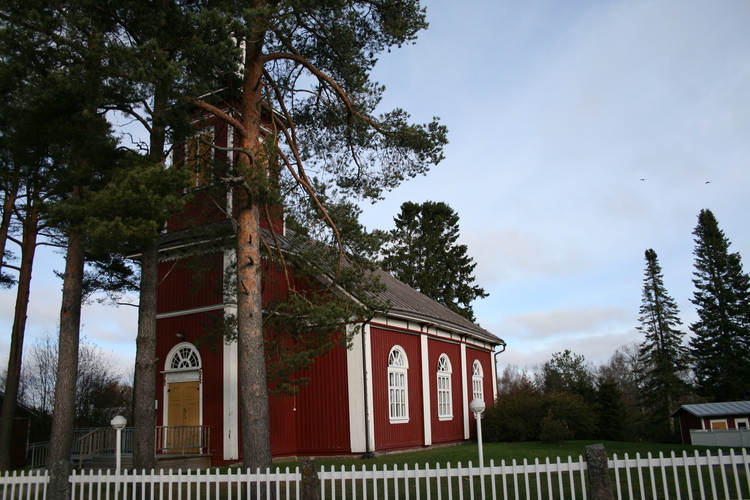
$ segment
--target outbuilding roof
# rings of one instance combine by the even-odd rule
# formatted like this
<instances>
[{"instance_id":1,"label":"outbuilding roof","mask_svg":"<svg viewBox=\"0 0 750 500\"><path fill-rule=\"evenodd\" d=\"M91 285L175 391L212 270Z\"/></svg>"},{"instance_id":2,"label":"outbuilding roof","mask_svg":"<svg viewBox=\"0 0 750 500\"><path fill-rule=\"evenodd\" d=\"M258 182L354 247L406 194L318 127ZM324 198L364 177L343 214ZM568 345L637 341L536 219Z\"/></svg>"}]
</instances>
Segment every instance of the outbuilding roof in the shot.
<instances>
[{"instance_id":1,"label":"outbuilding roof","mask_svg":"<svg viewBox=\"0 0 750 500\"><path fill-rule=\"evenodd\" d=\"M697 417L727 416L736 415L746 415L750 414L750 401L740 401L736 402L725 402L715 403L693 404L683 405L670 415L674 416L679 412L683 410Z\"/></svg>"},{"instance_id":2,"label":"outbuilding roof","mask_svg":"<svg viewBox=\"0 0 750 500\"><path fill-rule=\"evenodd\" d=\"M22 403L17 401L16 404L16 418L25 417L29 417L40 418L39 413L35 410L27 406ZM5 395L4 391L0 390L0 406L3 403Z\"/></svg>"}]
</instances>

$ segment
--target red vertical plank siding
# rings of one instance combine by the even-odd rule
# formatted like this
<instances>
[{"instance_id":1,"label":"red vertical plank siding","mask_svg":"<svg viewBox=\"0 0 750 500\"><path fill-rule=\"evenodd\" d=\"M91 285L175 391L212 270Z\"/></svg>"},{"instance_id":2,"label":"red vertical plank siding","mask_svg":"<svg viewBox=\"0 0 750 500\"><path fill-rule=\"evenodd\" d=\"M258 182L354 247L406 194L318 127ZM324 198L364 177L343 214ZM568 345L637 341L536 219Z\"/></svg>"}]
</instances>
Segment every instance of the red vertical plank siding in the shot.
<instances>
[{"instance_id":1,"label":"red vertical plank siding","mask_svg":"<svg viewBox=\"0 0 750 500\"><path fill-rule=\"evenodd\" d=\"M273 262L263 257L262 262L262 300L264 305L269 303L283 301L287 299L288 295L288 290L286 284L286 280L283 274L278 269L277 265Z\"/></svg>"},{"instance_id":2,"label":"red vertical plank siding","mask_svg":"<svg viewBox=\"0 0 750 500\"><path fill-rule=\"evenodd\" d=\"M201 376L203 425L211 425L211 451L218 457L223 456L223 354L221 346L214 351L209 344L204 344L199 350L202 366ZM195 344L204 335L200 325L207 321L206 314L202 313L161 319L157 320L157 355L156 396L158 401L157 420L157 425L163 425L164 393L163 389L166 383L165 377L163 373L169 352L174 346L182 342L188 342ZM174 334L180 330L185 337L179 338Z\"/></svg>"},{"instance_id":3,"label":"red vertical plank siding","mask_svg":"<svg viewBox=\"0 0 750 500\"><path fill-rule=\"evenodd\" d=\"M226 215L223 210L226 204L226 195L199 188L191 190L189 200L181 212L171 217L167 226L170 232L193 227L215 221L226 219ZM227 143L227 124L213 116L208 116L204 114L202 119L196 121L193 125L196 134L209 131L213 134L213 143L220 147L225 147ZM222 178L227 159L227 152L216 149L212 149L212 154L218 170L214 175ZM184 144L178 144L174 149L173 160L176 165L181 165L185 160L186 149Z\"/></svg>"},{"instance_id":4,"label":"red vertical plank siding","mask_svg":"<svg viewBox=\"0 0 750 500\"><path fill-rule=\"evenodd\" d=\"M297 397L297 418L298 452L303 455L314 454L329 454L347 453L351 452L350 439L348 381L346 350L342 347L336 347L330 352L317 360L301 375L309 377L309 384L301 389Z\"/></svg>"},{"instance_id":5,"label":"red vertical plank siding","mask_svg":"<svg viewBox=\"0 0 750 500\"><path fill-rule=\"evenodd\" d=\"M371 332L373 405L375 434L375 446L377 450L404 448L424 445L423 406L421 376L421 362L420 339L419 335L413 335L372 327ZM391 350L396 345L400 345L407 355L409 367L408 372L408 379L409 421L405 423L390 424L389 419L388 390L388 357Z\"/></svg>"},{"instance_id":6,"label":"red vertical plank siding","mask_svg":"<svg viewBox=\"0 0 750 500\"><path fill-rule=\"evenodd\" d=\"M286 395L270 396L271 423L271 450L274 456L295 455L345 454L352 451L349 436L349 400L347 376L346 351L343 347L335 347L331 352L316 360L309 369L297 371L297 376L308 378L309 383L293 396Z\"/></svg>"},{"instance_id":7,"label":"red vertical plank siding","mask_svg":"<svg viewBox=\"0 0 750 500\"><path fill-rule=\"evenodd\" d=\"M349 406L347 376L346 351L343 347L336 347L329 353L315 361L308 370L299 370L296 375L310 379L308 385L300 389L299 393L293 396L285 395L270 396L271 430L272 455L278 456L285 455L343 454L351 452L349 428Z\"/></svg>"},{"instance_id":8,"label":"red vertical plank siding","mask_svg":"<svg viewBox=\"0 0 750 500\"><path fill-rule=\"evenodd\" d=\"M679 418L681 431L682 441L683 444L692 444L691 438L690 429L703 429L703 422L701 418L693 415L683 409L679 414Z\"/></svg>"},{"instance_id":9,"label":"red vertical plank siding","mask_svg":"<svg viewBox=\"0 0 750 500\"><path fill-rule=\"evenodd\" d=\"M460 345L431 339L428 342L428 371L430 379L430 392L432 435L433 443L451 442L463 439L463 418L464 404L462 400L461 355ZM437 373L438 360L442 354L446 354L450 360L451 371L452 420L440 420L438 416Z\"/></svg>"},{"instance_id":10,"label":"red vertical plank siding","mask_svg":"<svg viewBox=\"0 0 750 500\"><path fill-rule=\"evenodd\" d=\"M193 228L213 222L226 219L226 215L223 209L226 204L226 197L217 198L214 193L210 193L205 190L197 189L191 192L191 198L185 205L181 212L172 216L167 223L167 228L169 232L173 232L189 228Z\"/></svg>"},{"instance_id":11,"label":"red vertical plank siding","mask_svg":"<svg viewBox=\"0 0 750 500\"><path fill-rule=\"evenodd\" d=\"M296 396L292 396L283 394L270 394L269 399L270 425L270 439L272 455L275 456L295 455L297 446L296 403ZM273 388L269 385L269 389Z\"/></svg>"},{"instance_id":12,"label":"red vertical plank siding","mask_svg":"<svg viewBox=\"0 0 750 500\"><path fill-rule=\"evenodd\" d=\"M223 298L221 294L223 279L223 254L217 253L201 256L199 261L205 272L198 282L192 278L194 271L185 261L172 261L164 262L159 265L159 285L157 299L157 310L160 314L222 303Z\"/></svg>"},{"instance_id":13,"label":"red vertical plank siding","mask_svg":"<svg viewBox=\"0 0 750 500\"><path fill-rule=\"evenodd\" d=\"M488 351L469 347L467 350L467 372L468 400L467 405L473 398L473 387L472 382L474 361L477 360L481 363L483 375L483 386L485 407L489 407L494 403L493 398L493 380L492 371L493 367L492 360L493 353ZM469 420L470 434L472 439L476 438L476 421L472 412Z\"/></svg>"}]
</instances>

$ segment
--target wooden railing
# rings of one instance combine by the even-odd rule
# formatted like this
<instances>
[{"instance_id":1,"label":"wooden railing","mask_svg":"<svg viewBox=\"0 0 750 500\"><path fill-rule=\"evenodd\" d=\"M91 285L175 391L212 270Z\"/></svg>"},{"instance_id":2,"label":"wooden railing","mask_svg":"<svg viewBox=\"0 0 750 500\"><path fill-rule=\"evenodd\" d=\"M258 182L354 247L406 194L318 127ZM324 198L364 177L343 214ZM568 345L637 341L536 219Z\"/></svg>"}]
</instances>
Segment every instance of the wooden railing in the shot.
<instances>
[{"instance_id":1,"label":"wooden railing","mask_svg":"<svg viewBox=\"0 0 750 500\"><path fill-rule=\"evenodd\" d=\"M210 426L206 425L198 426L156 426L156 453L199 454L208 454L210 449Z\"/></svg>"},{"instance_id":2,"label":"wooden railing","mask_svg":"<svg viewBox=\"0 0 750 500\"><path fill-rule=\"evenodd\" d=\"M49 446L49 442L30 443L27 448L27 466L33 469L43 467L46 463Z\"/></svg>"},{"instance_id":3,"label":"wooden railing","mask_svg":"<svg viewBox=\"0 0 750 500\"><path fill-rule=\"evenodd\" d=\"M698 430L694 429L690 430L691 443L695 446L711 446L734 447L750 447L750 429L746 428L740 428L738 429L724 429Z\"/></svg>"}]
</instances>

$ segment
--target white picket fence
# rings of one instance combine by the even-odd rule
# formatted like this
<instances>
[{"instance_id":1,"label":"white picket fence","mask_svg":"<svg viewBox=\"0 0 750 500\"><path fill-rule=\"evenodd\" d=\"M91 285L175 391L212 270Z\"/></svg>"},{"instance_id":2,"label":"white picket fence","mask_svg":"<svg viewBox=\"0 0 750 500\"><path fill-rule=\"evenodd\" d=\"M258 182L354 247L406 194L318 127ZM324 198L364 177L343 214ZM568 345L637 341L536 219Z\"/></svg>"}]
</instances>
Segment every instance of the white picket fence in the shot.
<instances>
[{"instance_id":1,"label":"white picket fence","mask_svg":"<svg viewBox=\"0 0 750 500\"><path fill-rule=\"evenodd\" d=\"M643 459L638 453L632 460L626 453L623 459L618 459L615 453L609 463L610 470L614 469L615 480L613 486L619 500L624 498L631 499L682 498L708 500L750 498L750 456L744 447L741 454L736 454L733 449L726 455L720 449L715 456L707 450L705 456L701 456L697 450L691 456L685 452L679 457L673 451L670 457L664 457L661 452L658 457L652 457L650 453Z\"/></svg>"},{"instance_id":2,"label":"white picket fence","mask_svg":"<svg viewBox=\"0 0 750 500\"><path fill-rule=\"evenodd\" d=\"M486 467L440 465L428 466L361 467L319 468L316 482L321 499L374 500L379 499L434 500L492 499L513 500L588 500L588 468L584 458L561 460L553 460L491 463ZM224 472L216 470L114 474L110 471L75 473L70 476L72 488L71 500L242 500L253 498L274 498L278 500L306 499L300 468L287 469L254 473L235 469ZM608 461L614 495L619 500L687 499L692 500L750 499L750 462L747 450L740 454L708 453L664 457L640 456L619 458L615 455ZM0 476L0 500L46 500L48 479L46 472L33 471L28 473L20 472Z\"/></svg>"},{"instance_id":3,"label":"white picket fence","mask_svg":"<svg viewBox=\"0 0 750 500\"><path fill-rule=\"evenodd\" d=\"M490 465L482 468L473 466L471 462L464 468L460 462L453 468L449 462L444 468L438 464L421 468L417 465L410 469L406 464L401 468L397 467L367 470L363 465L361 469L342 467L338 470L321 468L318 475L321 485L321 498L328 499L406 499L459 498L526 499L543 498L537 495L532 496L533 491L542 492L541 477L545 475L549 494L547 498L586 499L586 480L584 472L588 466L580 455L575 462L570 456L565 462L558 457L553 463L548 459L541 463L537 458L532 465L525 459L519 464L515 459L508 465L504 460L497 466L492 459ZM559 497L555 497L555 487L559 488ZM556 479L554 488L552 482L553 475Z\"/></svg>"}]
</instances>

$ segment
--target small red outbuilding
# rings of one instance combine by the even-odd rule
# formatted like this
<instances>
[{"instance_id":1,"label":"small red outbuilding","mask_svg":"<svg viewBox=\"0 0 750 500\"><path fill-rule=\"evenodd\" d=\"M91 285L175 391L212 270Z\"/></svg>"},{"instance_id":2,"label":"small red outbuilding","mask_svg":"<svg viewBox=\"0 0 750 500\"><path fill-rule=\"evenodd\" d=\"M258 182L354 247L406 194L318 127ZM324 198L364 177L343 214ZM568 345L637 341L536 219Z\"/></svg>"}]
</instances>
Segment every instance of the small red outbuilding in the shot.
<instances>
[{"instance_id":1,"label":"small red outbuilding","mask_svg":"<svg viewBox=\"0 0 750 500\"><path fill-rule=\"evenodd\" d=\"M671 414L671 417L679 417L683 444L691 444L690 430L734 429L739 428L748 428L750 420L750 401L741 401L737 402L726 402L683 405Z\"/></svg>"}]
</instances>

